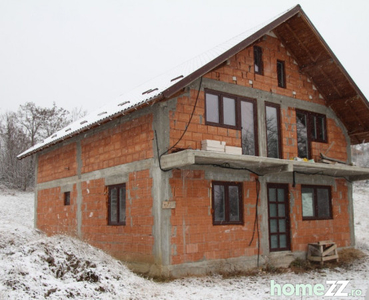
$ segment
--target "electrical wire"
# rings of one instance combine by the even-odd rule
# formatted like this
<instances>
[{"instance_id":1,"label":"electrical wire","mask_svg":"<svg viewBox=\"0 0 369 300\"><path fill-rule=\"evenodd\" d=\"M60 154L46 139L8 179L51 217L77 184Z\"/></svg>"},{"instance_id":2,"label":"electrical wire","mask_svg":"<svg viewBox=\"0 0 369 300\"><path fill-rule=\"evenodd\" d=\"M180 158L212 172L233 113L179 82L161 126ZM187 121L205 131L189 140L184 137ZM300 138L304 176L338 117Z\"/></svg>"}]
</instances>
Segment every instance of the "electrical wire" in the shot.
<instances>
[{"instance_id":1,"label":"electrical wire","mask_svg":"<svg viewBox=\"0 0 369 300\"><path fill-rule=\"evenodd\" d=\"M174 168L168 169L163 169L161 166L161 157L166 154L176 146L181 141L188 129L190 124L191 124L197 105L200 93L202 84L202 77L200 77L200 81L197 94L195 103L193 107L193 109L188 122L185 129L180 137L175 144L161 154L159 156L159 149L156 130L155 129L155 134L156 140L157 150L159 162L159 166L161 170L161 171L166 172L170 171Z\"/></svg>"},{"instance_id":2,"label":"electrical wire","mask_svg":"<svg viewBox=\"0 0 369 300\"><path fill-rule=\"evenodd\" d=\"M257 267L259 267L260 263L260 233L259 229L258 212L258 208L260 196L260 183L257 177L256 182L256 189L257 195L255 207L255 215L253 231L252 237L250 241L248 246L251 246L255 236L255 231L257 234L257 247L258 251L257 262ZM256 231L255 229L256 227Z\"/></svg>"}]
</instances>

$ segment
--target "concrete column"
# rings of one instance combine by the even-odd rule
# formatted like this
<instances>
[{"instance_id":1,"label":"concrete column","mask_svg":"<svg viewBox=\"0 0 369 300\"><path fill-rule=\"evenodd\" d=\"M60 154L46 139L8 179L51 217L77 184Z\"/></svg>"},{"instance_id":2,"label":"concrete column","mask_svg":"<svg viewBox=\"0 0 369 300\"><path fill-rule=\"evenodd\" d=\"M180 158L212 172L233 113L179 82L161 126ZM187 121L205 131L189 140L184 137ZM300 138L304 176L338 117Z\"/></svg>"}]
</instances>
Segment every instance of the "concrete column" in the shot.
<instances>
[{"instance_id":1,"label":"concrete column","mask_svg":"<svg viewBox=\"0 0 369 300\"><path fill-rule=\"evenodd\" d=\"M77 158L76 156L77 162L77 175L78 179L76 184L77 194L77 236L81 239L83 238L82 233L82 214L81 210L82 206L82 199L83 201L82 195L81 180L82 160L82 156L81 141L80 139L76 142L77 152Z\"/></svg>"},{"instance_id":2,"label":"concrete column","mask_svg":"<svg viewBox=\"0 0 369 300\"><path fill-rule=\"evenodd\" d=\"M34 228L37 228L37 217L38 201L38 194L37 183L38 177L37 179L38 173L38 165L39 155L37 154L35 154L35 171L34 169L35 175L35 186L34 203Z\"/></svg>"},{"instance_id":3,"label":"concrete column","mask_svg":"<svg viewBox=\"0 0 369 300\"><path fill-rule=\"evenodd\" d=\"M155 104L154 111L153 127L154 133L153 147L154 151L154 159L151 168L151 174L153 181L152 193L153 199L153 209L154 223L153 227L154 247L153 253L155 261L154 271L153 268L150 272L159 275L166 275L168 268L165 268L170 264L171 244L170 240L171 232L171 226L170 221L171 213L171 209L163 209L162 206L163 201L168 201L171 197L171 191L169 183L171 172L164 172L160 169L159 162L159 155L168 149L170 143L169 138L170 127L169 120L169 106L172 105L174 110L175 108L176 101L170 101L162 103Z\"/></svg>"}]
</instances>

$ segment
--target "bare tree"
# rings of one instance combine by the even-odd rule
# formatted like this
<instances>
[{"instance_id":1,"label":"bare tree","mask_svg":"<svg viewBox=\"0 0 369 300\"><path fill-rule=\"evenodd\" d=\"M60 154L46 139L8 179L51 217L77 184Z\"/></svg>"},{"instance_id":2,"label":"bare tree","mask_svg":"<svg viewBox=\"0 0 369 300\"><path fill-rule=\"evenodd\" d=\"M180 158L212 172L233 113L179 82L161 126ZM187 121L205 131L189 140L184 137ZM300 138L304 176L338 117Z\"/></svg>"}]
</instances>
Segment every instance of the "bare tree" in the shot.
<instances>
[{"instance_id":1,"label":"bare tree","mask_svg":"<svg viewBox=\"0 0 369 300\"><path fill-rule=\"evenodd\" d=\"M33 177L34 168L33 163L30 158L25 159L21 161L17 159L17 155L25 150L30 144L30 140L20 127L17 121L17 115L14 113L7 113L1 117L0 130L1 150L0 155L0 174L2 183L8 187L21 189L25 190L29 186L33 184Z\"/></svg>"},{"instance_id":2,"label":"bare tree","mask_svg":"<svg viewBox=\"0 0 369 300\"><path fill-rule=\"evenodd\" d=\"M0 183L12 188L26 189L34 184L34 170L35 164L33 155L18 161L17 157L20 153L42 141L46 138L64 127L75 118L80 117L86 114L82 109L75 109L72 116L68 111L53 104L52 108L45 108L36 106L32 101L20 106L17 113L10 112L0 116Z\"/></svg>"}]
</instances>

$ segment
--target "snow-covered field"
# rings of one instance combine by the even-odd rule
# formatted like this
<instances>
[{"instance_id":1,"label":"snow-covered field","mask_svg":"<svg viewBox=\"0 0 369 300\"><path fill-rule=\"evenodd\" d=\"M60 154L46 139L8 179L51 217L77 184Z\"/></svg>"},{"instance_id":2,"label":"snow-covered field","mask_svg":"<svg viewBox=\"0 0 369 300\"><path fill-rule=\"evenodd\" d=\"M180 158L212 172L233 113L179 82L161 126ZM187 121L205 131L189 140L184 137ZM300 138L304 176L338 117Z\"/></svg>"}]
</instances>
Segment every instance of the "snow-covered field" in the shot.
<instances>
[{"instance_id":1,"label":"snow-covered field","mask_svg":"<svg viewBox=\"0 0 369 300\"><path fill-rule=\"evenodd\" d=\"M325 269L297 275L291 272L276 274L261 272L256 276L241 276L230 278L223 278L219 275L196 278L185 278L166 283L158 283L138 276L131 272L122 264L101 251L70 237L60 236L48 237L33 228L33 193L24 193L5 190L0 188L0 299L162 299L285 299L291 292L291 288L295 290L288 299L369 299L369 294L365 297L369 284L369 261L367 257L347 269L338 268L332 269ZM356 236L359 249L369 254L369 186L357 185L354 193ZM297 296L298 284L312 285L312 296ZM333 291L334 297L329 297L329 288L334 286L326 281L334 281L337 286ZM338 289L348 280L348 284L343 290L340 297ZM351 291L355 289L354 296L347 296ZM274 290L270 289L274 283ZM307 293L310 290L305 286ZM278 296L279 290L282 296ZM318 296L326 293L326 296Z\"/></svg>"}]
</instances>

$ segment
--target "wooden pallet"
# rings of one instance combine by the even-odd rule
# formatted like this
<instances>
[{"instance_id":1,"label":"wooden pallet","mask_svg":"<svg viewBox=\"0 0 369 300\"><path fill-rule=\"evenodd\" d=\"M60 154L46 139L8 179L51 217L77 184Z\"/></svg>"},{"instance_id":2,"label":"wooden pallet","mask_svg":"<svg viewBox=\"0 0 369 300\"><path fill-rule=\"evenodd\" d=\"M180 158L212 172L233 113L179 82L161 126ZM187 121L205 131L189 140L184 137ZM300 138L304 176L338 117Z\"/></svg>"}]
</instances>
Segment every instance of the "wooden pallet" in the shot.
<instances>
[{"instance_id":1,"label":"wooden pallet","mask_svg":"<svg viewBox=\"0 0 369 300\"><path fill-rule=\"evenodd\" d=\"M307 255L308 260L320 262L322 264L326 261L336 259L338 263L339 259L337 249L337 245L332 241L320 241L320 242L308 244L308 257Z\"/></svg>"}]
</instances>

